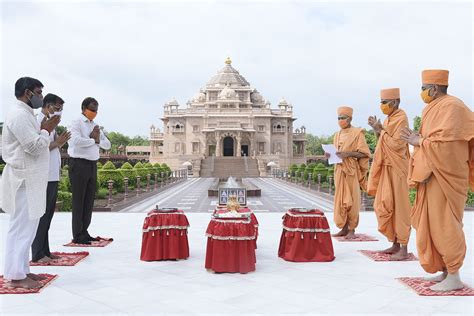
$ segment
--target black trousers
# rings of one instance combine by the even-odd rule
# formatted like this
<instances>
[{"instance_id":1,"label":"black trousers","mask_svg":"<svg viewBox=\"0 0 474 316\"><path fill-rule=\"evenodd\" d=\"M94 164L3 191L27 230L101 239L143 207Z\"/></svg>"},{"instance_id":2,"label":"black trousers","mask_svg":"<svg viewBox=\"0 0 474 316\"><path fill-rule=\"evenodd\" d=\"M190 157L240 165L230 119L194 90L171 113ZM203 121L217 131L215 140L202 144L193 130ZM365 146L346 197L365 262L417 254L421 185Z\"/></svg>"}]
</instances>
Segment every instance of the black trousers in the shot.
<instances>
[{"instance_id":1,"label":"black trousers","mask_svg":"<svg viewBox=\"0 0 474 316\"><path fill-rule=\"evenodd\" d=\"M97 162L78 158L69 158L69 176L72 192L72 231L74 240L82 240L89 238L88 228L91 222L93 205L94 203L96 189L97 171Z\"/></svg>"},{"instance_id":2,"label":"black trousers","mask_svg":"<svg viewBox=\"0 0 474 316\"><path fill-rule=\"evenodd\" d=\"M42 258L46 256L50 256L51 254L49 246L49 230L54 213L57 199L58 191L58 181L51 181L47 183L46 198L46 210L44 215L40 219L38 227L35 238L32 244L32 260L37 261Z\"/></svg>"}]
</instances>

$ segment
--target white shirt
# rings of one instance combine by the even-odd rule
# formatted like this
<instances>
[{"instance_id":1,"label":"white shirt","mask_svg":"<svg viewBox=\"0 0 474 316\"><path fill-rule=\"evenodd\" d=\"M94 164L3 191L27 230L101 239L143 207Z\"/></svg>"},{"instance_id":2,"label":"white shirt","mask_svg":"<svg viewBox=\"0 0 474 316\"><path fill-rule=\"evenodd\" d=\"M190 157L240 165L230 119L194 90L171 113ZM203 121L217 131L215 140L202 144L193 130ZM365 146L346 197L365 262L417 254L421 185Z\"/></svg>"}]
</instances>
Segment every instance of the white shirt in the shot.
<instances>
[{"instance_id":1,"label":"white shirt","mask_svg":"<svg viewBox=\"0 0 474 316\"><path fill-rule=\"evenodd\" d=\"M48 180L49 182L54 181L60 181L61 159L60 151L58 147L55 147L55 148L49 151L50 155L49 166L49 173ZM42 121L45 117L45 116L43 112L39 112L37 116L37 120L40 125ZM50 143L54 142L56 138L56 132L55 130L50 133L49 137L50 139Z\"/></svg>"},{"instance_id":2,"label":"white shirt","mask_svg":"<svg viewBox=\"0 0 474 316\"><path fill-rule=\"evenodd\" d=\"M99 149L100 148L107 150L111 149L111 144L101 129L100 134L100 143L96 144L94 139L89 136L92 131L97 124L93 121L89 121L89 119L82 114L81 114L79 118L72 121L69 130L71 133L71 137L69 141L68 153L71 158L80 158L92 161L96 161L100 158Z\"/></svg>"},{"instance_id":3,"label":"white shirt","mask_svg":"<svg viewBox=\"0 0 474 316\"><path fill-rule=\"evenodd\" d=\"M46 205L46 191L48 179L49 165L49 148L50 140L48 131L44 130L40 130L40 125L37 121L34 114L33 109L23 102L18 100L17 103L8 114L4 123L2 139L2 157L6 164L2 178L2 209L8 213L13 214L16 208L15 201L16 194L20 186L25 186L29 208L29 219L35 219L39 218L44 214Z\"/></svg>"}]
</instances>

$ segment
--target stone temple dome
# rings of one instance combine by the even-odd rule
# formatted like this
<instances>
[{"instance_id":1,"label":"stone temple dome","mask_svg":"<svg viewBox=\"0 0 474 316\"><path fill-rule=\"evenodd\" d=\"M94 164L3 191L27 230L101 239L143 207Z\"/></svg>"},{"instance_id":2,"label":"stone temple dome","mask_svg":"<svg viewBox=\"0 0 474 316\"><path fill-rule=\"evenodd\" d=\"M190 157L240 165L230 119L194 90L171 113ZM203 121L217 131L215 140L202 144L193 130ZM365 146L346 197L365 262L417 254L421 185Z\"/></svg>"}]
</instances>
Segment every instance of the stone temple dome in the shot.
<instances>
[{"instance_id":1,"label":"stone temple dome","mask_svg":"<svg viewBox=\"0 0 474 316\"><path fill-rule=\"evenodd\" d=\"M201 103L206 101L206 95L202 89L201 91L194 96L193 101L196 102L201 102Z\"/></svg>"},{"instance_id":2,"label":"stone temple dome","mask_svg":"<svg viewBox=\"0 0 474 316\"><path fill-rule=\"evenodd\" d=\"M220 70L217 74L212 77L207 84L208 87L216 87L228 85L228 84L234 87L240 87L244 86L246 87L250 86L249 82L241 75L239 73L236 69L231 66L231 62L230 58L227 58L224 68Z\"/></svg>"},{"instance_id":3,"label":"stone temple dome","mask_svg":"<svg viewBox=\"0 0 474 316\"><path fill-rule=\"evenodd\" d=\"M227 84L224 89L221 90L218 97L221 100L233 100L238 99L238 97L237 93L233 89L229 87L229 84Z\"/></svg>"}]
</instances>

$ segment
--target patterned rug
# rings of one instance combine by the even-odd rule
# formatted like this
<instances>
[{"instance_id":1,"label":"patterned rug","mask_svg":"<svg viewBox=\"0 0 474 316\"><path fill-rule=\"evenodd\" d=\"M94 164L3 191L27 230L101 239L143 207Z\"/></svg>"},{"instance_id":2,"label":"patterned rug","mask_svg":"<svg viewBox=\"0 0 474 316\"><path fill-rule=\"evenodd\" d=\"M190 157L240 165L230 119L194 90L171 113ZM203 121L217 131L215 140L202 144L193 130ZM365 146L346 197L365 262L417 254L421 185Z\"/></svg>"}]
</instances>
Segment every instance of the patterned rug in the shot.
<instances>
[{"instance_id":1,"label":"patterned rug","mask_svg":"<svg viewBox=\"0 0 474 316\"><path fill-rule=\"evenodd\" d=\"M62 257L59 259L55 259L51 261L45 263L39 262L34 262L30 261L30 266L73 266L75 265L89 255L89 252L76 252L72 253L58 252L53 252L52 254Z\"/></svg>"},{"instance_id":2,"label":"patterned rug","mask_svg":"<svg viewBox=\"0 0 474 316\"><path fill-rule=\"evenodd\" d=\"M398 280L415 291L418 295L425 296L474 296L474 289L469 287L464 283L465 287L463 289L446 292L433 291L428 288L437 282L427 281L421 278L401 277L403 278L397 278Z\"/></svg>"},{"instance_id":3,"label":"patterned rug","mask_svg":"<svg viewBox=\"0 0 474 316\"><path fill-rule=\"evenodd\" d=\"M72 241L64 245L64 246L69 247L104 247L111 243L113 240L113 238L105 238L98 236L99 237L95 237L101 239L98 241L91 241L91 244L77 244L72 242Z\"/></svg>"},{"instance_id":4,"label":"patterned rug","mask_svg":"<svg viewBox=\"0 0 474 316\"><path fill-rule=\"evenodd\" d=\"M337 240L341 242L365 242L374 241L378 241L378 239L372 236L364 234L355 234L355 238L351 239L347 239L344 237L333 237Z\"/></svg>"},{"instance_id":5,"label":"patterned rug","mask_svg":"<svg viewBox=\"0 0 474 316\"><path fill-rule=\"evenodd\" d=\"M0 294L27 294L38 293L52 282L57 276L58 275L44 274L39 274L40 276L47 277L47 279L39 282L43 285L42 286L41 288L33 289L17 288L9 287L10 282L3 279L3 275L0 276Z\"/></svg>"},{"instance_id":6,"label":"patterned rug","mask_svg":"<svg viewBox=\"0 0 474 316\"><path fill-rule=\"evenodd\" d=\"M407 259L401 260L391 260L391 255L389 254L382 253L377 251L365 250L358 250L358 251L371 259L375 261L418 261L418 258L412 253L408 253L409 257Z\"/></svg>"}]
</instances>

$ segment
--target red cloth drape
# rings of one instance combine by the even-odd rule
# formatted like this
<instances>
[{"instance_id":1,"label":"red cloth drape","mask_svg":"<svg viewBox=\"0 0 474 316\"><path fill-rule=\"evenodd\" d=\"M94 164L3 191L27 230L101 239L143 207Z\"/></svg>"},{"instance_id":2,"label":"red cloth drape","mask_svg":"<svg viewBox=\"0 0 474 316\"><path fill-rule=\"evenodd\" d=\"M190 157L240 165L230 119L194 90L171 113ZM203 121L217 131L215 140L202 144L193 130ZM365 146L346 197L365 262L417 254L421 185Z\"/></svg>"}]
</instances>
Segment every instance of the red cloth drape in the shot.
<instances>
[{"instance_id":1,"label":"red cloth drape","mask_svg":"<svg viewBox=\"0 0 474 316\"><path fill-rule=\"evenodd\" d=\"M258 223L256 216L248 209L241 209L239 213L251 213L249 218L212 218L206 230L206 235L208 239L207 244L205 267L216 272L232 272L247 273L255 270L256 258L255 254ZM220 210L214 211L220 213L226 211Z\"/></svg>"},{"instance_id":2,"label":"red cloth drape","mask_svg":"<svg viewBox=\"0 0 474 316\"><path fill-rule=\"evenodd\" d=\"M283 217L283 231L281 236L278 254L283 260L298 262L318 262L333 261L335 257L328 222L322 211L318 210L303 211L293 210L289 210Z\"/></svg>"},{"instance_id":3,"label":"red cloth drape","mask_svg":"<svg viewBox=\"0 0 474 316\"><path fill-rule=\"evenodd\" d=\"M190 226L188 220L183 211L179 210L171 212L161 212L157 209L148 213L143 225L142 246L140 259L144 261L150 261L176 259L185 259L189 257L189 247L187 233L187 228Z\"/></svg>"}]
</instances>

